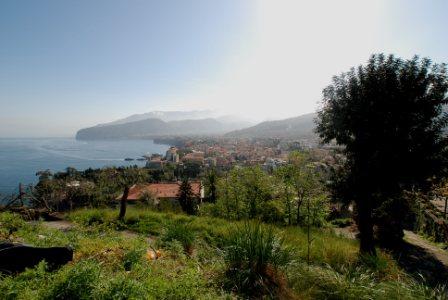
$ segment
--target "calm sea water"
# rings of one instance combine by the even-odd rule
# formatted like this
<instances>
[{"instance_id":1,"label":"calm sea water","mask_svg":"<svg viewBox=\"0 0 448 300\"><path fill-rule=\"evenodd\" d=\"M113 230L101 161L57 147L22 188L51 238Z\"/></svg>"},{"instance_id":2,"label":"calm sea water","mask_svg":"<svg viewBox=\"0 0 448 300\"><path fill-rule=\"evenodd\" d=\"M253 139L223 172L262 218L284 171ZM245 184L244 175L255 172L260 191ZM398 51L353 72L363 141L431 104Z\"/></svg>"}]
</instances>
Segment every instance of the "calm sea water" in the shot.
<instances>
[{"instance_id":1,"label":"calm sea water","mask_svg":"<svg viewBox=\"0 0 448 300\"><path fill-rule=\"evenodd\" d=\"M136 165L143 166L146 162L138 161L124 161L125 158L138 158L145 154L156 153L164 153L168 146L154 144L152 140L95 141L78 141L74 139L62 138L50 138L46 139L0 139L0 194L11 193L17 189L19 182L26 184L37 183L36 171L49 169L53 171L61 171L70 166L82 171L90 167L97 168L108 166L121 166Z\"/></svg>"}]
</instances>

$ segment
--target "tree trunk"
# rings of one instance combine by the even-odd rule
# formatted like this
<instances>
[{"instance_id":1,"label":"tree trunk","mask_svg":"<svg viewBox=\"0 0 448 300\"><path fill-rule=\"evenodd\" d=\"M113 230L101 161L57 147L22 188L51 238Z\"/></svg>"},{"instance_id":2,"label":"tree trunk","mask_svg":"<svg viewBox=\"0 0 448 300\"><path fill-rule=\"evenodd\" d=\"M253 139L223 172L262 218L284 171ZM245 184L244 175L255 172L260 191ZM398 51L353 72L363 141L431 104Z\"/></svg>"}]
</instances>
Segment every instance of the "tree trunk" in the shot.
<instances>
[{"instance_id":1,"label":"tree trunk","mask_svg":"<svg viewBox=\"0 0 448 300\"><path fill-rule=\"evenodd\" d=\"M308 196L306 208L307 208L307 259L308 269L309 271L310 263L310 248L311 244L310 229L310 200Z\"/></svg>"},{"instance_id":2,"label":"tree trunk","mask_svg":"<svg viewBox=\"0 0 448 300\"><path fill-rule=\"evenodd\" d=\"M445 202L444 211L444 215L445 219L448 219L447 211L448 201L448 197L445 197Z\"/></svg>"},{"instance_id":3,"label":"tree trunk","mask_svg":"<svg viewBox=\"0 0 448 300\"><path fill-rule=\"evenodd\" d=\"M297 208L297 215L296 219L297 225L299 225L300 227L301 219L300 209L303 202L303 195L300 193L298 193Z\"/></svg>"},{"instance_id":4,"label":"tree trunk","mask_svg":"<svg viewBox=\"0 0 448 300\"><path fill-rule=\"evenodd\" d=\"M118 218L120 220L124 220L124 219L126 212L127 200L129 193L129 188L130 187L126 186L123 193L120 204L120 210Z\"/></svg>"},{"instance_id":5,"label":"tree trunk","mask_svg":"<svg viewBox=\"0 0 448 300\"><path fill-rule=\"evenodd\" d=\"M291 225L292 223L292 210L291 205L292 205L289 198L289 194L287 186L285 186L285 196L287 205L288 221L288 225Z\"/></svg>"},{"instance_id":6,"label":"tree trunk","mask_svg":"<svg viewBox=\"0 0 448 300\"><path fill-rule=\"evenodd\" d=\"M376 252L374 240L373 229L373 225L372 210L371 206L370 199L364 199L358 201L357 205L358 209L358 214L357 218L358 228L360 232L359 236L360 240L360 253L363 254L376 256Z\"/></svg>"}]
</instances>

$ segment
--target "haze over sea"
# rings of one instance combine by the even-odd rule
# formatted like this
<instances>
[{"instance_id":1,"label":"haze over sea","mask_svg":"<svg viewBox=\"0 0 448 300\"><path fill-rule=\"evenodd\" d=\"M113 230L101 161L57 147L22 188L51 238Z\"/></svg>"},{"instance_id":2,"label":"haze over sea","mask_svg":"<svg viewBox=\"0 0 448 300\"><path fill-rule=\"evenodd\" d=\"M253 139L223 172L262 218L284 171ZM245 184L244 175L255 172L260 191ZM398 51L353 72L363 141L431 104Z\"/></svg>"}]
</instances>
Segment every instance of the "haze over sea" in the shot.
<instances>
[{"instance_id":1,"label":"haze over sea","mask_svg":"<svg viewBox=\"0 0 448 300\"><path fill-rule=\"evenodd\" d=\"M130 140L108 141L78 141L72 138L34 138L26 139L0 138L0 194L10 193L16 191L20 182L26 184L36 183L38 179L35 172L48 169L52 171L62 171L69 167L73 167L79 170L83 170L89 168L99 168L107 166L126 166L133 165L144 166L145 161L125 161L124 158L138 158L145 154L156 153L164 153L168 146L156 144L151 140Z\"/></svg>"}]
</instances>

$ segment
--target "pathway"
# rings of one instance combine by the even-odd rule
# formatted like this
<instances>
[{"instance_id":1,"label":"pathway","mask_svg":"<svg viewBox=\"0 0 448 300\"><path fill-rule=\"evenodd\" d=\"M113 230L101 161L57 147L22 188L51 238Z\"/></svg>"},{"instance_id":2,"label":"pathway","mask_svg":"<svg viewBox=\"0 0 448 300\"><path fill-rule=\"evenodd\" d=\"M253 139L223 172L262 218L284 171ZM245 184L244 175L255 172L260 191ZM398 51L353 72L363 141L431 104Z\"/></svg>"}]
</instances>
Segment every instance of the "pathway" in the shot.
<instances>
[{"instance_id":1,"label":"pathway","mask_svg":"<svg viewBox=\"0 0 448 300\"><path fill-rule=\"evenodd\" d=\"M72 228L76 226L76 224L70 221L66 220L58 220L56 221L46 221L42 222L42 225L48 228L60 230L64 232L71 230ZM124 230L120 232L124 238L136 238L140 236L140 234L130 230ZM154 238L150 236L146 236L145 240L150 244L154 242Z\"/></svg>"},{"instance_id":2,"label":"pathway","mask_svg":"<svg viewBox=\"0 0 448 300\"><path fill-rule=\"evenodd\" d=\"M435 286L440 284L448 285L448 251L442 249L432 244L428 241L411 231L404 230L404 243L400 248L392 251L392 255L397 262L405 271L418 277L421 275L426 279L428 284ZM336 233L351 239L355 238L357 233L353 227L347 227L345 228L335 228Z\"/></svg>"}]
</instances>

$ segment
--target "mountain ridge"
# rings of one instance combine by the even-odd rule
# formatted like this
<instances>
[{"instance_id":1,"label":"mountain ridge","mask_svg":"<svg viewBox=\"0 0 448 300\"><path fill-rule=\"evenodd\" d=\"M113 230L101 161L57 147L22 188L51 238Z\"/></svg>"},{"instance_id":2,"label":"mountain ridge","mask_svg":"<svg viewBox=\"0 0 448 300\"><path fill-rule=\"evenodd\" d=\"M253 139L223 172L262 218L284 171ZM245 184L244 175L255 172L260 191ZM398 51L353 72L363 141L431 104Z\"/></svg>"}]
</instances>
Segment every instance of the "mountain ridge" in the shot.
<instances>
[{"instance_id":1,"label":"mountain ridge","mask_svg":"<svg viewBox=\"0 0 448 300\"><path fill-rule=\"evenodd\" d=\"M76 135L76 139L83 140L122 139L154 138L174 135L179 136L186 135L221 135L225 137L238 138L306 138L315 137L314 133L316 113L305 114L297 117L271 121L265 121L252 126L252 124L237 117L227 115L214 118L183 119L183 117L194 116L198 116L203 112L209 111L191 111L187 112L175 111L168 112L154 111L149 113L133 115L113 122L101 124L91 127L79 130ZM147 116L164 116L165 120L153 117L139 120Z\"/></svg>"},{"instance_id":2,"label":"mountain ridge","mask_svg":"<svg viewBox=\"0 0 448 300\"><path fill-rule=\"evenodd\" d=\"M239 125L224 123L212 118L189 120L178 120L166 122L155 118L151 118L142 120L120 124L105 125L86 128L79 130L76 135L76 139L81 140L119 139L146 138L151 138L172 135L196 135L219 134L223 134L226 132L240 128Z\"/></svg>"},{"instance_id":3,"label":"mountain ridge","mask_svg":"<svg viewBox=\"0 0 448 300\"><path fill-rule=\"evenodd\" d=\"M265 121L250 127L226 133L224 137L243 138L302 138L313 137L315 136L314 131L315 125L314 120L318 114L315 113L308 113L300 116L279 120L269 121Z\"/></svg>"}]
</instances>

